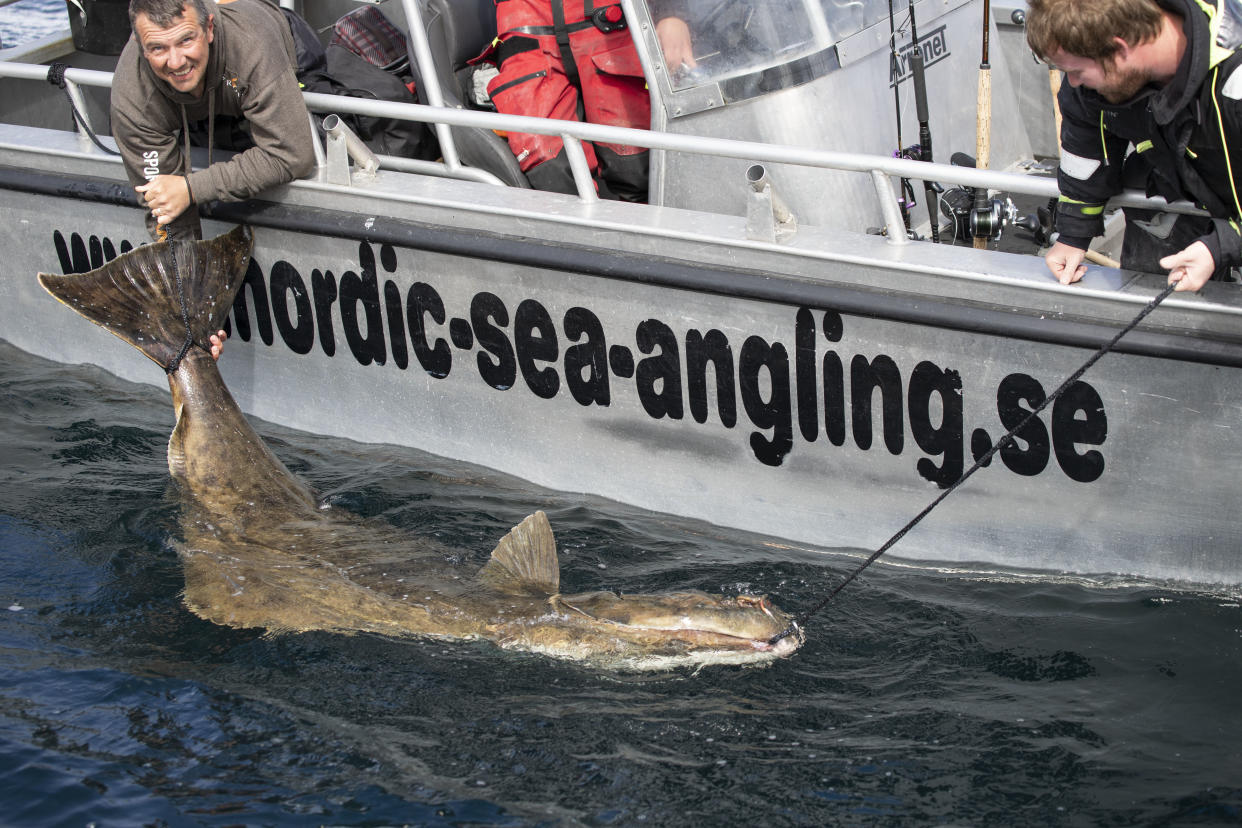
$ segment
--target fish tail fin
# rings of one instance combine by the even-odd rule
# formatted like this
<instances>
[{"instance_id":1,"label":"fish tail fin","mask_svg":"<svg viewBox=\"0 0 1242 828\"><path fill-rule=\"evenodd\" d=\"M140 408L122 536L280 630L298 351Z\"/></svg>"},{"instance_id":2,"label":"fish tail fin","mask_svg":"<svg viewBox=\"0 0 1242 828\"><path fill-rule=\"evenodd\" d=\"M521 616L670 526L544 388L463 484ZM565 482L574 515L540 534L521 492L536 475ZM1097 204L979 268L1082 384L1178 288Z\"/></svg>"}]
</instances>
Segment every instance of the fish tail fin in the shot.
<instances>
[{"instance_id":1,"label":"fish tail fin","mask_svg":"<svg viewBox=\"0 0 1242 828\"><path fill-rule=\"evenodd\" d=\"M39 273L39 283L57 300L134 346L163 368L174 363L187 342L187 318L190 338L205 348L209 338L222 325L243 280L253 245L253 234L248 226L241 225L227 233L206 241L169 241L141 246L88 273L61 275Z\"/></svg>"}]
</instances>

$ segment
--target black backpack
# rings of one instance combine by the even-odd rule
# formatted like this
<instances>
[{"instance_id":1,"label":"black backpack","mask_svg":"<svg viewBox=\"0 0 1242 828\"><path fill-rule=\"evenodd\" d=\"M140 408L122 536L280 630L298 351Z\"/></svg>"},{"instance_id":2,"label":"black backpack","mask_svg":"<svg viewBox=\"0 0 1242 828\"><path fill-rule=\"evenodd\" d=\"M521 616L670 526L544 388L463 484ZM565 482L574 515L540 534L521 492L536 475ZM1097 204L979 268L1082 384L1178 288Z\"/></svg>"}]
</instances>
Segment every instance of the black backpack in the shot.
<instances>
[{"instance_id":1,"label":"black backpack","mask_svg":"<svg viewBox=\"0 0 1242 828\"><path fill-rule=\"evenodd\" d=\"M304 91L407 103L418 102L407 84L412 82L398 74L375 65L336 42L325 49L313 30L303 18L288 9L283 9L288 20L295 45L297 64L297 77ZM440 155L438 143L429 125L413 121L346 114L340 117L375 153L424 160L437 160Z\"/></svg>"}]
</instances>

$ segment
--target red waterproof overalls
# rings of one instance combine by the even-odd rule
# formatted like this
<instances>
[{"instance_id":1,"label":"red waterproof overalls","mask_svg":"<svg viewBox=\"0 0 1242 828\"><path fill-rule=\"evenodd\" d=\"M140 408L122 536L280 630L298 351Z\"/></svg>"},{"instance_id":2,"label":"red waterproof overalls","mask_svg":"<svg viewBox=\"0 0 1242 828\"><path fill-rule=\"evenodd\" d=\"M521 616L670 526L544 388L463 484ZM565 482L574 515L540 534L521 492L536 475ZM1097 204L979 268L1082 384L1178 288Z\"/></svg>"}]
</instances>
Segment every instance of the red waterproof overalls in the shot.
<instances>
[{"instance_id":1,"label":"red waterproof overalls","mask_svg":"<svg viewBox=\"0 0 1242 828\"><path fill-rule=\"evenodd\" d=\"M606 0L497 0L497 27L500 42L495 52L500 73L487 86L492 101L499 112L647 129L650 124L650 101L637 52L624 22L620 4ZM648 152L641 147L583 142L583 148L601 196L643 201L647 199ZM570 193L576 192L560 137L509 132L508 143L534 188Z\"/></svg>"}]
</instances>

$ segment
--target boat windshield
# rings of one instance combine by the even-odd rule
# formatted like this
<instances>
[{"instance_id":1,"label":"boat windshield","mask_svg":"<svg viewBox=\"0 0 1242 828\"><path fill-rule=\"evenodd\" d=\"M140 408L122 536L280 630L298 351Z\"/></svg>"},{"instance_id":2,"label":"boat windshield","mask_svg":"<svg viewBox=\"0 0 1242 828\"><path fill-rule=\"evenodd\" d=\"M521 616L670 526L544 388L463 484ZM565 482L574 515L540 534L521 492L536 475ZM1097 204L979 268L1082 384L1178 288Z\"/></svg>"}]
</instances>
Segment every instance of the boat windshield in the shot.
<instances>
[{"instance_id":1,"label":"boat windshield","mask_svg":"<svg viewBox=\"0 0 1242 828\"><path fill-rule=\"evenodd\" d=\"M683 0L675 4L666 4L652 0L649 5L657 21L666 5L677 5L685 10L696 66L692 67L686 62L669 67L672 89L679 90L759 72L798 61L823 51L845 38L881 21L888 20L888 0Z\"/></svg>"}]
</instances>

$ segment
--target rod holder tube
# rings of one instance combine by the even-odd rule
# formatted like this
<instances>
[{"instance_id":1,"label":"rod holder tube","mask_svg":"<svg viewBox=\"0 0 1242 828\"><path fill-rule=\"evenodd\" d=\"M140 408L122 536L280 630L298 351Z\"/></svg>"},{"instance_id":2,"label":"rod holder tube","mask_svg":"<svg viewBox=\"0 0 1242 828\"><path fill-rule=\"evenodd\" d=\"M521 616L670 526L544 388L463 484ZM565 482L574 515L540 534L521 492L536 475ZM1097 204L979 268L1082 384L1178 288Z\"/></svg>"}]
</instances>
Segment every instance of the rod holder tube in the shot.
<instances>
[{"instance_id":1,"label":"rod holder tube","mask_svg":"<svg viewBox=\"0 0 1242 828\"><path fill-rule=\"evenodd\" d=\"M753 164L746 170L746 178L753 192L762 192L765 187L769 189L774 217L779 225L788 226L795 223L795 217L772 185L765 166L761 164Z\"/></svg>"},{"instance_id":2,"label":"rod holder tube","mask_svg":"<svg viewBox=\"0 0 1242 828\"><path fill-rule=\"evenodd\" d=\"M329 172L330 179L335 173L339 174L340 159L346 156L353 161L356 168L355 175L365 178L373 178L379 167L379 160L366 144L350 129L338 115L330 114L322 121L327 140L327 148ZM348 176L346 181L337 183L349 183Z\"/></svg>"},{"instance_id":3,"label":"rod holder tube","mask_svg":"<svg viewBox=\"0 0 1242 828\"><path fill-rule=\"evenodd\" d=\"M793 237L797 230L796 218L776 192L764 165L756 163L747 168L745 175L750 190L747 202L747 238L753 240L776 242L783 242Z\"/></svg>"}]
</instances>

